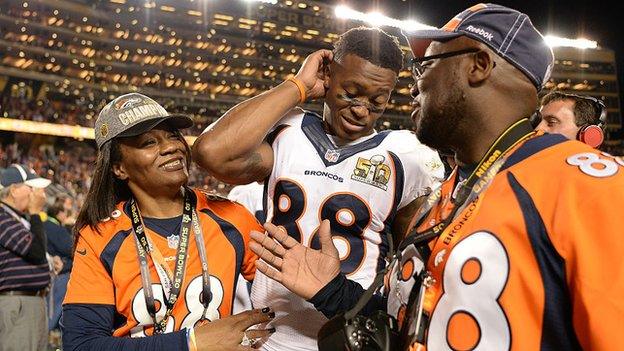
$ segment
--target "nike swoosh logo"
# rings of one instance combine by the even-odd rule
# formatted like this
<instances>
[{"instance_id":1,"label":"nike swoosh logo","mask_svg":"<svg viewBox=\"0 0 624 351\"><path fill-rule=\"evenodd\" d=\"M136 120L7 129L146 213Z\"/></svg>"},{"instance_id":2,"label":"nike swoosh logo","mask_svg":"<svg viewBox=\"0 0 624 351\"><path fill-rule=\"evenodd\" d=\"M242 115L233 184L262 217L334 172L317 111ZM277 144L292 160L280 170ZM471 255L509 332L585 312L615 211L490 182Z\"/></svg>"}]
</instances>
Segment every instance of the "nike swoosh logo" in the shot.
<instances>
[{"instance_id":1,"label":"nike swoosh logo","mask_svg":"<svg viewBox=\"0 0 624 351\"><path fill-rule=\"evenodd\" d=\"M81 249L83 250L76 250L77 253L84 256L85 254L86 256L87 251L86 253L86 249Z\"/></svg>"}]
</instances>

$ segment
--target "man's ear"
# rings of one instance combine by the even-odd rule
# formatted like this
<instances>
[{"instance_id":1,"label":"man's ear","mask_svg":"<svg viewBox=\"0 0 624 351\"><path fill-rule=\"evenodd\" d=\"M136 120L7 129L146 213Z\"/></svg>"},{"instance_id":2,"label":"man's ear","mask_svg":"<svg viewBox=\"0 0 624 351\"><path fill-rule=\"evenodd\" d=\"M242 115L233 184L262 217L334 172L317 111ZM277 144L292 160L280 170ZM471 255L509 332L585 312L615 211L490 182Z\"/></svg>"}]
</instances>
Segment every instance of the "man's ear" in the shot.
<instances>
[{"instance_id":1,"label":"man's ear","mask_svg":"<svg viewBox=\"0 0 624 351\"><path fill-rule=\"evenodd\" d=\"M113 174L119 179L122 180L126 180L128 177L128 175L123 166L124 165L118 164L113 164L112 167Z\"/></svg>"},{"instance_id":2,"label":"man's ear","mask_svg":"<svg viewBox=\"0 0 624 351\"><path fill-rule=\"evenodd\" d=\"M328 64L323 64L321 69L322 71L323 81L323 85L326 92L329 88L332 71L331 66L334 64L330 63L326 63Z\"/></svg>"},{"instance_id":3,"label":"man's ear","mask_svg":"<svg viewBox=\"0 0 624 351\"><path fill-rule=\"evenodd\" d=\"M15 194L14 194L18 187L15 185L9 185L9 189L8 193L11 197L15 199L16 198Z\"/></svg>"},{"instance_id":4,"label":"man's ear","mask_svg":"<svg viewBox=\"0 0 624 351\"><path fill-rule=\"evenodd\" d=\"M468 74L468 78L471 85L479 85L481 84L490 77L492 71L496 65L496 64L491 54L487 50L483 50L474 54Z\"/></svg>"}]
</instances>

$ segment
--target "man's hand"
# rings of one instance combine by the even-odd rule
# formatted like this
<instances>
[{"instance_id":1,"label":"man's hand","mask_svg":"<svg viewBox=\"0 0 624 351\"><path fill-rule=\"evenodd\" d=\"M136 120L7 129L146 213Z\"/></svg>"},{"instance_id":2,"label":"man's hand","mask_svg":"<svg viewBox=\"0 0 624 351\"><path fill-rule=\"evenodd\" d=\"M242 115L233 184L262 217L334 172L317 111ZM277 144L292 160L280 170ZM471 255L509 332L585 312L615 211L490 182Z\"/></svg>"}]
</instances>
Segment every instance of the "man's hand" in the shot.
<instances>
[{"instance_id":1,"label":"man's hand","mask_svg":"<svg viewBox=\"0 0 624 351\"><path fill-rule=\"evenodd\" d=\"M333 54L330 50L321 49L309 55L305 60L295 77L302 82L306 89L306 100L311 100L323 97L325 96L325 92L324 81L326 76L325 71L326 66L333 60Z\"/></svg>"},{"instance_id":2,"label":"man's hand","mask_svg":"<svg viewBox=\"0 0 624 351\"><path fill-rule=\"evenodd\" d=\"M321 250L315 250L302 245L293 238L287 235L283 228L279 228L270 223L265 223L266 234L251 231L252 241L249 248L263 259L256 261L256 268L269 277L279 282L292 292L307 300L311 298L322 288L340 273L340 263L339 254L332 240L329 220L324 220L319 228L318 233L321 245Z\"/></svg>"},{"instance_id":3,"label":"man's hand","mask_svg":"<svg viewBox=\"0 0 624 351\"><path fill-rule=\"evenodd\" d=\"M42 211L45 204L46 198L45 194L44 189L40 188L33 188L29 196L29 201L27 210L30 215L38 214Z\"/></svg>"},{"instance_id":4,"label":"man's hand","mask_svg":"<svg viewBox=\"0 0 624 351\"><path fill-rule=\"evenodd\" d=\"M52 257L53 267L53 271L55 275L58 275L61 271L63 267L64 264L62 260L59 256L54 256Z\"/></svg>"},{"instance_id":5,"label":"man's hand","mask_svg":"<svg viewBox=\"0 0 624 351\"><path fill-rule=\"evenodd\" d=\"M274 318L275 314L268 308L247 311L220 319L195 327L194 330L197 348L198 351L206 351L251 350L251 346L245 346L241 345L244 335L249 339L253 340L267 337L276 330L274 328L268 329L247 329L255 325L268 322Z\"/></svg>"}]
</instances>

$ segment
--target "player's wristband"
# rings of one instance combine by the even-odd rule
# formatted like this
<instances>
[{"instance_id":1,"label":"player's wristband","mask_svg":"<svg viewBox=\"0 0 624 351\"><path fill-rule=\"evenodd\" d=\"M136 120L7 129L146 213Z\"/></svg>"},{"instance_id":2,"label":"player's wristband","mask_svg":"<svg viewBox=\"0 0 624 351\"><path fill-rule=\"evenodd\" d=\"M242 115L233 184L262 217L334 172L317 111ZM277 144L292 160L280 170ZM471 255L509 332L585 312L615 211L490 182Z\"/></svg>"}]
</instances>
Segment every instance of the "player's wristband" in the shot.
<instances>
[{"instance_id":1,"label":"player's wristband","mask_svg":"<svg viewBox=\"0 0 624 351\"><path fill-rule=\"evenodd\" d=\"M187 339L189 350L190 351L197 351L197 347L195 338L194 329L195 328L187 328Z\"/></svg>"},{"instance_id":2,"label":"player's wristband","mask_svg":"<svg viewBox=\"0 0 624 351\"><path fill-rule=\"evenodd\" d=\"M291 77L286 80L293 82L297 87L299 91L300 98L299 102L302 103L304 103L306 99L306 91L305 87L302 82L298 79L294 77Z\"/></svg>"}]
</instances>

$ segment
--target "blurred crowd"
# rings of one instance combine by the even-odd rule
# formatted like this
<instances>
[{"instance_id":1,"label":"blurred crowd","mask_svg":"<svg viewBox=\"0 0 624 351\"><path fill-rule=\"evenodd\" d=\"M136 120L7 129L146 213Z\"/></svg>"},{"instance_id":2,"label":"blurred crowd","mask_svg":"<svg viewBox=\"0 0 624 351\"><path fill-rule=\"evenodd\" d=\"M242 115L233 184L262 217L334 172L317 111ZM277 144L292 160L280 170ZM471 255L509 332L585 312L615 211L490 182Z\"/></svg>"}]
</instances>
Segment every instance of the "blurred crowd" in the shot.
<instances>
[{"instance_id":1,"label":"blurred crowd","mask_svg":"<svg viewBox=\"0 0 624 351\"><path fill-rule=\"evenodd\" d=\"M64 124L75 126L80 126L93 128L97 117L96 113L105 105L106 100L99 101L95 99L91 100L83 98L75 99L47 98L39 99L30 96L28 88L14 94L6 94L0 97L0 117L41 122ZM228 109L220 105L214 108L196 106L192 107L173 104L169 105L159 101L171 114L186 114L193 118L195 124L192 128L184 132L188 135L197 136ZM392 120L381 118L377 122L376 129L380 131L390 129L408 129L412 127L412 121L406 118L403 124Z\"/></svg>"},{"instance_id":2,"label":"blurred crowd","mask_svg":"<svg viewBox=\"0 0 624 351\"><path fill-rule=\"evenodd\" d=\"M15 163L28 165L39 174L51 180L53 185L49 191L56 191L65 193L75 200L76 210L82 205L86 194L91 184L91 177L96 158L95 148L84 142L74 142L69 144L59 145L44 144L37 147L29 147L16 143L0 145L0 168L5 168ZM190 185L224 196L228 194L232 186L219 181L212 177L205 171L192 164L190 171Z\"/></svg>"},{"instance_id":3,"label":"blurred crowd","mask_svg":"<svg viewBox=\"0 0 624 351\"><path fill-rule=\"evenodd\" d=\"M5 95L0 98L0 116L15 119L80 126L93 128L96 120L97 116L95 111L99 111L105 105L87 100L71 99L71 101L58 99L40 99L30 98L26 96L17 96ZM190 135L197 136L211 123L217 118L209 116L218 114L218 111L209 111L205 109L199 108L195 110L177 106L173 106L167 109L172 113L186 114L190 116L195 120L195 126L186 132Z\"/></svg>"}]
</instances>

